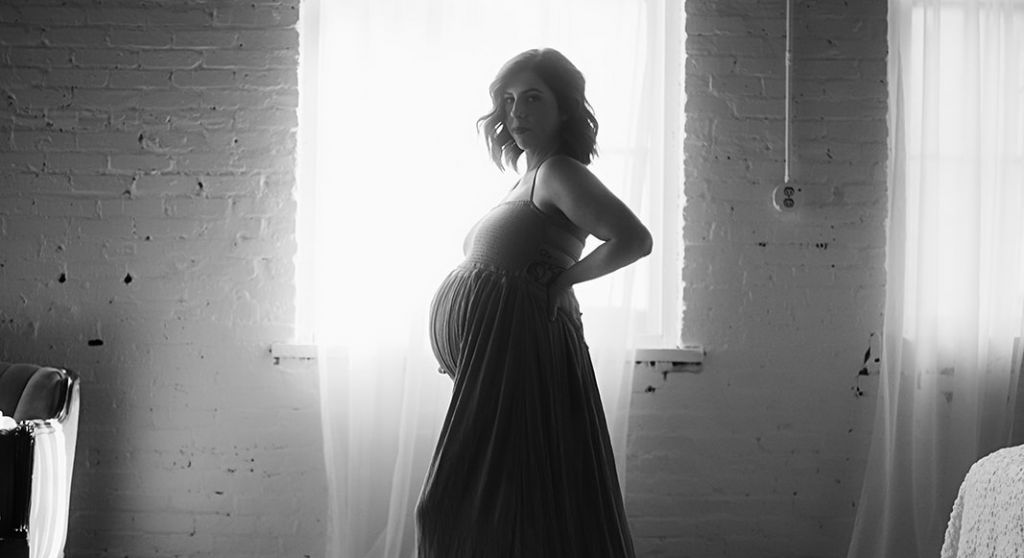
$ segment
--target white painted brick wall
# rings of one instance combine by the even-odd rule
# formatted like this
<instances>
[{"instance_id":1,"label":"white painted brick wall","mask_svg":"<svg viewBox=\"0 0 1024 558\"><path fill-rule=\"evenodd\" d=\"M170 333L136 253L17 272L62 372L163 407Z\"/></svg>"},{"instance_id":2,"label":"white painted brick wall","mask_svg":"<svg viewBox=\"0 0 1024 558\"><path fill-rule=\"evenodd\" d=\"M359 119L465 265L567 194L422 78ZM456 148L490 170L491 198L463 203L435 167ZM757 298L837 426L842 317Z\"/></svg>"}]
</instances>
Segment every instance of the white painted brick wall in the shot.
<instances>
[{"instance_id":1,"label":"white painted brick wall","mask_svg":"<svg viewBox=\"0 0 1024 558\"><path fill-rule=\"evenodd\" d=\"M886 3L882 0L793 0L793 179L801 190L797 212L782 215L771 208L771 190L782 182L784 165L785 1L687 0L687 108L684 297L684 339L703 344L709 353L699 372L661 374L661 369L638 366L634 388L627 474L627 505L641 557L825 558L846 556L872 425L877 377L858 377L871 334L880 332L884 295L884 225L886 214Z\"/></svg>"},{"instance_id":2,"label":"white painted brick wall","mask_svg":"<svg viewBox=\"0 0 1024 558\"><path fill-rule=\"evenodd\" d=\"M294 178L298 0L231 2L6 0L0 4L0 358L68 366L82 374L82 408L68 544L68 557L322 556L325 506L316 374L293 374L273 365L265 351L271 342L289 339L293 326Z\"/></svg>"}]
</instances>

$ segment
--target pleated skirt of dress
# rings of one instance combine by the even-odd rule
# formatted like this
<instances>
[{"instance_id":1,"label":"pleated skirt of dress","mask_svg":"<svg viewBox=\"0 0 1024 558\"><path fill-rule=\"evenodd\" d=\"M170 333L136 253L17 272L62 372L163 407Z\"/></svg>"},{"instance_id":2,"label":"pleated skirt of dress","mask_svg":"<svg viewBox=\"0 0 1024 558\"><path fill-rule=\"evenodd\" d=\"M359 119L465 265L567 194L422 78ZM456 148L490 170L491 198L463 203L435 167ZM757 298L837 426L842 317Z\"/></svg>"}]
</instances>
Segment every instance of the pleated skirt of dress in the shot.
<instances>
[{"instance_id":1,"label":"pleated skirt of dress","mask_svg":"<svg viewBox=\"0 0 1024 558\"><path fill-rule=\"evenodd\" d=\"M577 311L560 311L553 322L546 315L545 287L525 276L477 262L463 264L450 274L435 295L431 311L432 344L439 364L454 380L453 395L416 511L418 558L631 558L635 556L616 473L612 450L592 364Z\"/></svg>"}]
</instances>

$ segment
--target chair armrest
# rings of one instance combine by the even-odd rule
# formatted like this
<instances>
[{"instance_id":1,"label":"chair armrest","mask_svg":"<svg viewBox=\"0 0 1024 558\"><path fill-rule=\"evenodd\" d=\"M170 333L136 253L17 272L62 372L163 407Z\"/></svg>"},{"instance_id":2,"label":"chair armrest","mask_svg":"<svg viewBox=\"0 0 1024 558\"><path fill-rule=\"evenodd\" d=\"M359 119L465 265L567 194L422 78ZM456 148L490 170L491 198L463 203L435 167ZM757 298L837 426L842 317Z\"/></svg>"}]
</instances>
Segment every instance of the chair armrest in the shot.
<instances>
[{"instance_id":1,"label":"chair armrest","mask_svg":"<svg viewBox=\"0 0 1024 558\"><path fill-rule=\"evenodd\" d=\"M19 422L19 428L29 432L33 438L32 495L29 516L29 538L30 558L58 558L63 555L67 532L70 494L78 427L79 403L79 385L75 378L69 378L68 391L60 411L54 419L26 419Z\"/></svg>"}]
</instances>

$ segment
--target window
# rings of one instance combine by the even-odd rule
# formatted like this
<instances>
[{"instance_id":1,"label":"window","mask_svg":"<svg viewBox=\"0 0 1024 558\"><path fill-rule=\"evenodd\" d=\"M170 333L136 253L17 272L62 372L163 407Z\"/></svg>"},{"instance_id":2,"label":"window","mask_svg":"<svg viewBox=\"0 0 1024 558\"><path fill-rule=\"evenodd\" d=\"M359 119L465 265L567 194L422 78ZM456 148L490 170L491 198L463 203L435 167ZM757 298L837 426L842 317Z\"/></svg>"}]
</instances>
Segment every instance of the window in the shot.
<instances>
[{"instance_id":1,"label":"window","mask_svg":"<svg viewBox=\"0 0 1024 558\"><path fill-rule=\"evenodd\" d=\"M344 308L381 305L382 323L361 323L356 330L387 327L385 316L406 306L422 305L445 272L461 259L462 236L516 178L496 173L475 130L475 120L489 109L486 88L501 63L522 50L539 46L557 47L580 67L588 81L588 94L601 126L598 138L600 154L591 169L638 213L655 235L655 252L636 266L631 307L639 314L638 345L674 347L679 344L681 319L683 69L683 10L680 2L567 1L556 6L537 0L512 6L483 3L423 3L398 14L379 4L303 2L300 79L299 190L296 342L319 342L327 336L359 335L360 331L342 331L316 315L326 304ZM620 299L628 286L601 280L576 286L582 300L588 290L617 289ZM495 26L509 31L524 13L540 13L529 29L502 36ZM387 288L386 302L372 290ZM331 285L348 282L343 294ZM389 264L373 264L384 253ZM422 285L409 285L409 279L425 279Z\"/></svg>"},{"instance_id":2,"label":"window","mask_svg":"<svg viewBox=\"0 0 1024 558\"><path fill-rule=\"evenodd\" d=\"M1011 244L999 239L1024 236L1020 215L1024 208L1020 180L1024 173L1024 70L1021 34L1024 29L1024 5L1014 2L908 2L908 27L902 39L906 54L900 61L903 98L899 100L904 132L908 245L919 256L908 264L908 272L918 279L907 280L908 287L921 293L907 293L906 300L939 300L939 304L922 303L923 312L934 313L922 321L925 328L938 327L941 346L954 347L954 337L966 335L965 324L973 323L989 297L1008 297L1016 290L1015 307L1024 307L1024 287L1003 267L1008 261L1018 261L1024 275L1024 252L1010 260L1003 250ZM978 297L963 294L979 292L979 285L987 285ZM909 338L917 338L915 320ZM907 312L917 314L914 305Z\"/></svg>"}]
</instances>

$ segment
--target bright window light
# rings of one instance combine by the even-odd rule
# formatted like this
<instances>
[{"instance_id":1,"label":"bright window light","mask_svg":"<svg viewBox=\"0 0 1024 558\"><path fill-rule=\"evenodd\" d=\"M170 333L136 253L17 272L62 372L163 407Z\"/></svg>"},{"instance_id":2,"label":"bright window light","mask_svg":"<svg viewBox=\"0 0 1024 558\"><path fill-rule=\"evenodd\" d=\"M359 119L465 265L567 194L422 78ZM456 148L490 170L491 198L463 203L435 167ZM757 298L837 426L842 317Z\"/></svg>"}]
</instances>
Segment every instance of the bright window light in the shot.
<instances>
[{"instance_id":1,"label":"bright window light","mask_svg":"<svg viewBox=\"0 0 1024 558\"><path fill-rule=\"evenodd\" d=\"M641 338L646 342L675 346L679 340L682 159L682 11L677 5L654 1L647 21L639 20L635 9L623 9L620 3L568 1L557 4L534 0L513 3L425 3L402 14L385 13L372 2L317 2L303 2L300 93L296 342L318 342L342 339L349 343L387 331L396 316L423 311L443 277L462 260L463 237L479 217L499 201L518 178L514 173L501 174L489 159L475 121L491 109L487 88L502 63L523 50L544 46L557 48L578 66L587 78L587 93L600 123L598 142L600 155L590 168L616 193L626 180L644 180L643 197L626 201L656 233L656 252L639 266L634 305L648 316ZM628 103L653 75L636 59L654 43L672 54L653 58L667 66L654 73L662 93L647 103ZM629 163L636 135L653 133L638 122L658 122L647 148L657 151L653 164L639 169ZM494 25L509 26L527 13L554 12L545 25L525 26L510 39L496 40ZM442 29L424 24L433 8L460 12L465 21ZM345 10L360 10L359 21L375 20L388 32L368 34L353 25ZM658 41L640 45L629 41L644 26L654 27ZM580 25L602 30L581 42L578 28L569 41L567 32ZM597 281L576 287L583 300L587 288L604 288Z\"/></svg>"}]
</instances>

